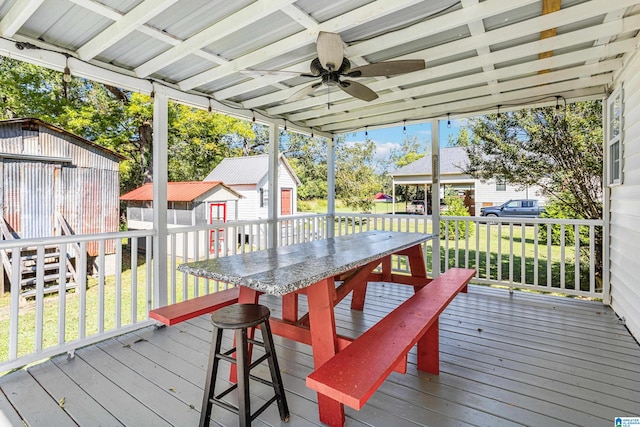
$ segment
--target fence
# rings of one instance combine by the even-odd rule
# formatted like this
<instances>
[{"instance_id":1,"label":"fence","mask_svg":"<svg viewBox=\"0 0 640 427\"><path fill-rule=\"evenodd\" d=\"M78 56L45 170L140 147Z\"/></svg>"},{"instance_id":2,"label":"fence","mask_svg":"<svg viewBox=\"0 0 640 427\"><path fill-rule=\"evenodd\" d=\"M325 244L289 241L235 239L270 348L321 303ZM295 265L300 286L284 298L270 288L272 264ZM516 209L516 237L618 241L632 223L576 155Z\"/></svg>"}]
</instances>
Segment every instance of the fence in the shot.
<instances>
[{"instance_id":1,"label":"fence","mask_svg":"<svg viewBox=\"0 0 640 427\"><path fill-rule=\"evenodd\" d=\"M21 298L21 262L6 262L5 267L11 283L11 292L0 299L0 332L10 340L0 341L0 373L14 368L149 325L148 313L153 301L153 230L89 235L60 236L43 239L19 239L0 241L0 252L18 254L28 251L36 252L36 276L33 299ZM475 282L606 299L606 291L600 283L602 221L534 219L490 219L475 217L443 217L438 240L431 240L423 246L428 271L433 271L433 262L440 262L440 271L457 266L477 269ZM226 287L224 283L196 278L177 272L177 265L190 260L225 256L266 249L268 240L267 220L206 226L169 228L167 240L168 259L159 261L166 264L168 301L173 303L213 292ZM283 246L327 238L332 227L336 236L358 233L370 230L389 230L405 232L433 233L431 216L338 214L333 218L327 215L296 215L279 218L276 227L276 245ZM75 267L77 286L74 292L46 295L44 257L52 253L52 247L59 256L57 271L61 275L71 261ZM394 257L393 268L400 272L408 270L404 257ZM98 244L98 257L88 258L86 249L88 244ZM105 247L115 244L115 255L105 255ZM67 249L73 246L80 246L80 255L76 256ZM433 256L434 247L439 247L438 257Z\"/></svg>"}]
</instances>

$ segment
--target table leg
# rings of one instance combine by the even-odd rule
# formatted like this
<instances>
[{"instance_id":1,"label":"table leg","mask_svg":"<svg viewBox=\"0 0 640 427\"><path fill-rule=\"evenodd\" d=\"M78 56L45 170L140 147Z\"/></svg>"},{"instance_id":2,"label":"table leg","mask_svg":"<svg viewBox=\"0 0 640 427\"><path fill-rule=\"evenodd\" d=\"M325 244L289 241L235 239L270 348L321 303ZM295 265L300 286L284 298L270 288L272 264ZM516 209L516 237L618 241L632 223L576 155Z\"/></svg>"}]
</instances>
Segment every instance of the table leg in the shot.
<instances>
[{"instance_id":1,"label":"table leg","mask_svg":"<svg viewBox=\"0 0 640 427\"><path fill-rule=\"evenodd\" d=\"M248 288L244 286L240 286L239 294L238 299L238 303L243 304L257 304L258 302L260 293L252 289ZM231 364L230 369L229 381L233 383L237 383L237 364ZM249 328L247 332L249 340L254 338L255 328ZM253 344L249 343L247 356L251 361L252 349ZM234 335L234 347L236 347L238 343L236 342L235 333ZM235 352L231 357L236 357Z\"/></svg>"},{"instance_id":2,"label":"table leg","mask_svg":"<svg viewBox=\"0 0 640 427\"><path fill-rule=\"evenodd\" d=\"M336 354L338 350L336 329L333 305L333 295L335 291L334 278L328 278L309 286L307 290L312 347L315 367L319 367ZM318 394L319 417L321 422L331 426L343 426L345 421L344 406L340 403L322 394Z\"/></svg>"},{"instance_id":3,"label":"table leg","mask_svg":"<svg viewBox=\"0 0 640 427\"><path fill-rule=\"evenodd\" d=\"M282 296L282 320L284 320L292 322L296 322L298 319L298 293L290 293Z\"/></svg>"},{"instance_id":4,"label":"table leg","mask_svg":"<svg viewBox=\"0 0 640 427\"><path fill-rule=\"evenodd\" d=\"M427 278L424 256L423 257L422 244L417 245L412 247L407 250L407 254L408 262L412 276L415 277ZM420 289L419 287L414 287L415 292Z\"/></svg>"},{"instance_id":5,"label":"table leg","mask_svg":"<svg viewBox=\"0 0 640 427\"><path fill-rule=\"evenodd\" d=\"M365 278L363 281L355 286L352 293L351 309L354 310L363 311L366 297L368 281ZM382 280L389 282L391 281L391 256L389 255L380 260L382 268ZM365 268L367 274L376 267L373 265L370 269L368 264Z\"/></svg>"}]
</instances>

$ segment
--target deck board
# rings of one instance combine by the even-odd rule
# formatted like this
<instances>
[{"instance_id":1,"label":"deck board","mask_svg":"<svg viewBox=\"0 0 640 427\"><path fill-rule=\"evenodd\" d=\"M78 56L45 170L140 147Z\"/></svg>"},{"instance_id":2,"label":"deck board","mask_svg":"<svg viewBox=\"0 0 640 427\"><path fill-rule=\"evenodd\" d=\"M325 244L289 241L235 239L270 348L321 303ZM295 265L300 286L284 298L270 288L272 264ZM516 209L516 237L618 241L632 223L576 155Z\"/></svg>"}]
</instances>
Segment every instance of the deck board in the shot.
<instances>
[{"instance_id":1,"label":"deck board","mask_svg":"<svg viewBox=\"0 0 640 427\"><path fill-rule=\"evenodd\" d=\"M470 285L469 294L460 294L440 318L441 373L437 376L417 371L415 348L410 352L407 375L392 373L360 412L346 407L347 426L439 426L589 426L612 425L614 416L640 416L640 348L611 310L597 302L516 292ZM7 418L10 425L20 425L22 418L31 425L70 425L179 426L197 424L212 332L208 314L171 327L159 328L149 327L78 350L75 358L69 360L64 356L0 377L0 413ZM274 340L291 413L291 421L287 424L280 422L276 405L272 405L252 425L259 426L319 426L315 393L306 387L305 378L313 369L311 347L276 336ZM348 297L336 308L336 324L340 334L356 337L412 294L412 287L372 284L369 288L364 312L351 311ZM236 425L236 415L215 408L213 425L225 426ZM251 397L254 405L270 397L271 389L252 382ZM261 301L269 306L277 317L280 309L279 298L263 296ZM218 380L227 382L228 365L222 364ZM268 378L267 366L256 368L255 374ZM226 330L223 345L231 346L233 336ZM306 308L305 297L300 297L301 311ZM65 396L64 409L57 403Z\"/></svg>"}]
</instances>

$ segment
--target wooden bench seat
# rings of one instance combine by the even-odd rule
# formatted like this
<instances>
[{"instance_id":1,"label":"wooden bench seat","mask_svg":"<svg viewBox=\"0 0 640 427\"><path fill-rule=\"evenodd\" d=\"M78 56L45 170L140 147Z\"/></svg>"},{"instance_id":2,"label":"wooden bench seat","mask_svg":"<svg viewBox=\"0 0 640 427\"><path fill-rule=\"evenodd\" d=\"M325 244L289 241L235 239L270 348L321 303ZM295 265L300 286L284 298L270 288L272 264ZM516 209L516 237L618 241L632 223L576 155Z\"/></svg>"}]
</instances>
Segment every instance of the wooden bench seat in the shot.
<instances>
[{"instance_id":1,"label":"wooden bench seat","mask_svg":"<svg viewBox=\"0 0 640 427\"><path fill-rule=\"evenodd\" d=\"M449 270L421 289L328 361L309 375L306 380L307 386L332 399L359 410L379 386L398 365L406 360L406 356L414 344L418 343L418 369L435 374L439 374L439 338L438 317L459 292L466 292L467 283L475 276L476 270L455 268Z\"/></svg>"},{"instance_id":2,"label":"wooden bench seat","mask_svg":"<svg viewBox=\"0 0 640 427\"><path fill-rule=\"evenodd\" d=\"M238 302L239 288L234 287L174 304L172 304L149 311L149 317L170 326L207 313L211 313L221 308Z\"/></svg>"}]
</instances>

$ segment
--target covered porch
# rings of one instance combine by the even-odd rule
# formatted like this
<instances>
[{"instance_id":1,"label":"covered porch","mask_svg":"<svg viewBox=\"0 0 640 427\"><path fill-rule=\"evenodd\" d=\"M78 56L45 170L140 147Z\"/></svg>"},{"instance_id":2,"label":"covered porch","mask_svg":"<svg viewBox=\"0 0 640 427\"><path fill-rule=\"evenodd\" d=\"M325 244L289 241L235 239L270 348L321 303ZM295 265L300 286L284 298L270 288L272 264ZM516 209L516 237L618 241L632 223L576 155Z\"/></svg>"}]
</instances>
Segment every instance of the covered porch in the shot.
<instances>
[{"instance_id":1,"label":"covered porch","mask_svg":"<svg viewBox=\"0 0 640 427\"><path fill-rule=\"evenodd\" d=\"M327 138L329 206L326 214L295 218L279 216L277 203L269 203L269 218L215 227L203 226L169 229L164 209L154 209L152 230L0 242L0 249L16 252L36 248L36 299L25 305L14 288L2 320L3 348L0 371L18 369L0 378L0 416L17 425L84 425L99 419L114 425L182 425L197 421L211 330L205 316L171 328L155 329L147 313L154 308L219 290L219 284L178 274L177 244L200 259L293 244L376 227L398 231L439 232L441 219L436 209L431 218L398 218L393 215L338 215L335 211L333 138L336 134L411 123L432 122L433 171L439 171L438 121L515 109L555 105L559 102L603 99L624 87L618 124L623 132L617 164L625 174L605 189L603 220L535 220L533 227L553 227L591 235L589 246L565 242L554 248L525 237L531 228L506 220L493 225L474 219L484 236L460 233L458 223L469 218L447 218L453 224L425 250L428 271L434 276L452 266L470 266L479 270L474 282L574 295L599 300L591 301L473 286L468 295L458 296L442 318L442 373L438 376L418 374L413 364L404 378L393 374L361 412L347 411L347 425L600 425L612 423L615 416L639 416L639 367L640 306L637 212L640 166L640 93L638 41L640 0L574 0L350 1L293 1L197 2L182 0L127 2L12 0L0 4L0 54L95 81L154 96L153 144L154 206L167 206L167 104L171 101L253 120L269 126L270 195L277 194L278 130L285 129ZM380 98L367 103L332 85L306 99L286 101L312 83L304 76L316 54L316 40L320 31L340 34L349 60L357 67L388 60L426 59L427 69L400 76L362 78ZM303 383L312 368L308 347L279 339L276 344L296 425L318 425L316 397ZM57 246L62 257L78 248L78 294L45 298L43 290L45 244ZM343 333L355 335L372 325L406 296L385 285L361 313L340 307L338 322ZM250 235L252 241L227 243L225 250L188 235L210 234L215 243L224 229L227 236ZM86 246L97 241L96 277L87 276ZM6 261L4 271L18 283L20 265ZM105 245L113 243L117 251L109 274ZM269 410L260 420L263 425L278 425L277 416ZM603 272L596 277L595 255L603 253ZM593 245L595 233L603 233L603 248ZM227 426L233 421L221 412L217 423ZM578 255L584 248L589 254L586 264ZM439 173L434 173L434 186L440 186ZM276 311L277 301L264 299ZM604 149L608 172L610 151Z\"/></svg>"},{"instance_id":2,"label":"covered porch","mask_svg":"<svg viewBox=\"0 0 640 427\"><path fill-rule=\"evenodd\" d=\"M468 293L459 295L441 317L441 373L437 376L416 371L414 350L410 355L407 375L392 374L361 411L346 409L347 426L384 425L411 426L593 426L612 425L616 417L635 413L640 405L640 348L611 309L596 302L484 287L471 285ZM70 425L179 426L197 424L212 330L207 315L171 327L157 329L151 326L77 350L73 360L64 355L0 378L0 422L3 418L18 426L22 418L29 426ZM289 424L281 423L275 404L259 417L255 425L319 426L315 393L306 387L305 378L313 369L310 347L276 337L277 352L292 415ZM357 336L407 298L411 291L409 287L373 284L363 313L349 310L349 298L341 303L336 313L339 330L347 336ZM225 411L214 411L213 421L222 426L235 425L235 417ZM251 398L256 406L270 391L259 383ZM260 300L277 313L280 299L264 296ZM266 366L257 375L268 377Z\"/></svg>"}]
</instances>

